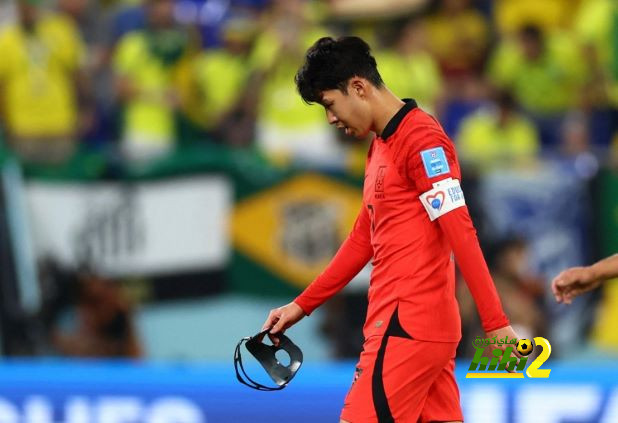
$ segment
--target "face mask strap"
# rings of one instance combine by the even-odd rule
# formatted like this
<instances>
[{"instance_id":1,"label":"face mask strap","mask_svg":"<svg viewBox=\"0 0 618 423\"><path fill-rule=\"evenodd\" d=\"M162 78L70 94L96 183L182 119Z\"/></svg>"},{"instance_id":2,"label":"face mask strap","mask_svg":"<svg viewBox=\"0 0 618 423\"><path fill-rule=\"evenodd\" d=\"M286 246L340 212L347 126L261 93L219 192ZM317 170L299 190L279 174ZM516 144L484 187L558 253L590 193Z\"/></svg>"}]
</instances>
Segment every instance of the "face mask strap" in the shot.
<instances>
[{"instance_id":1,"label":"face mask strap","mask_svg":"<svg viewBox=\"0 0 618 423\"><path fill-rule=\"evenodd\" d=\"M285 388L288 384L284 384L276 387L270 387L257 382L250 378L246 372L242 363L241 350L241 346L245 343L253 339L262 337L268 333L270 329L269 328L252 337L246 337L241 339L236 346L234 356L234 365L238 381L251 388L261 391L276 391ZM247 379L243 380L243 375Z\"/></svg>"}]
</instances>

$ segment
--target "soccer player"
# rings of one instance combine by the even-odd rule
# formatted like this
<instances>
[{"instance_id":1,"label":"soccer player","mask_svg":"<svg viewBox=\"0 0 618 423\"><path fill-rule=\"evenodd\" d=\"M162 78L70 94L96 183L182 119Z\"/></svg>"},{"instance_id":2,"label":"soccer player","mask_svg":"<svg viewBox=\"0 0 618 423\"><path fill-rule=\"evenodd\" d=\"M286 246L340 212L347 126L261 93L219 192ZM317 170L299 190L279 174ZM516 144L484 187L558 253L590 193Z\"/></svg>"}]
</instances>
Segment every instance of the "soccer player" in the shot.
<instances>
[{"instance_id":1,"label":"soccer player","mask_svg":"<svg viewBox=\"0 0 618 423\"><path fill-rule=\"evenodd\" d=\"M565 270L555 277L552 283L552 288L556 301L570 304L576 296L594 289L600 286L604 280L618 277L618 253L597 262L589 266L581 267L573 267Z\"/></svg>"},{"instance_id":2,"label":"soccer player","mask_svg":"<svg viewBox=\"0 0 618 423\"><path fill-rule=\"evenodd\" d=\"M340 422L360 423L375 422L463 421L454 372L455 351L461 336L460 319L455 293L454 256L475 300L487 337L517 338L505 315L479 245L460 186L460 170L454 146L435 119L417 107L414 100L400 100L384 85L368 45L358 37L344 37L336 40L328 37L320 39L308 50L304 64L297 73L295 80L299 93L307 103L320 103L325 109L328 122L358 138L364 138L371 130L375 135L367 156L362 205L353 229L325 270L293 302L271 311L263 327L270 328L271 339L277 344L276 335L293 325L339 291L372 259L373 267L368 295L369 305L363 332L365 340L353 383L344 403Z\"/></svg>"}]
</instances>

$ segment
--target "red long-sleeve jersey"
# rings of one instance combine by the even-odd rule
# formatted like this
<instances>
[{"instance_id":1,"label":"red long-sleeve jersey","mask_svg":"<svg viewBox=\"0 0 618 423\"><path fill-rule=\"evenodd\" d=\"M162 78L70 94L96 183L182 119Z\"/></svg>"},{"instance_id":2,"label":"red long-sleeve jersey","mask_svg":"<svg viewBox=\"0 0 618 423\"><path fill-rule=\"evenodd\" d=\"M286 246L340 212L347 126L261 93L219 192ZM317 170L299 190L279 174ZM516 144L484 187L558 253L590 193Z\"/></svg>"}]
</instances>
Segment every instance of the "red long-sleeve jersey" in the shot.
<instances>
[{"instance_id":1,"label":"red long-sleeve jersey","mask_svg":"<svg viewBox=\"0 0 618 423\"><path fill-rule=\"evenodd\" d=\"M461 336L461 322L455 294L455 274L453 254L475 301L485 332L509 325L487 267L459 185L461 174L454 146L437 121L417 107L413 100L409 100L388 123L380 137L375 137L369 151L366 167L362 207L352 230L329 265L294 301L308 314L341 289L373 258L373 267L368 295L369 305L364 330L365 338L383 334L396 307L402 327L415 339L431 341L457 342Z\"/></svg>"}]
</instances>

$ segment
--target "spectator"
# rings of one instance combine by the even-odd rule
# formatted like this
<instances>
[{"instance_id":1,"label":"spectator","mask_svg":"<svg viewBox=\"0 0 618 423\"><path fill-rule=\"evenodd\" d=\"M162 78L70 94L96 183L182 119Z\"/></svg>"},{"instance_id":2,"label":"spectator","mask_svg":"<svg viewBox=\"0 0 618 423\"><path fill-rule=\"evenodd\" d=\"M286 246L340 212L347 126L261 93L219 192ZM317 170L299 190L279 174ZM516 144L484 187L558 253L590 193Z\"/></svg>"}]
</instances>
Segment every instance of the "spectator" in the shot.
<instances>
[{"instance_id":1,"label":"spectator","mask_svg":"<svg viewBox=\"0 0 618 423\"><path fill-rule=\"evenodd\" d=\"M496 96L496 100L463 120L456 141L464 163L480 170L485 171L512 166L529 165L535 162L540 150L540 145L536 128L530 120L518 112L512 96L507 92L501 92Z\"/></svg>"},{"instance_id":2,"label":"spectator","mask_svg":"<svg viewBox=\"0 0 618 423\"><path fill-rule=\"evenodd\" d=\"M515 35L519 28L526 24L533 24L537 26L547 33L558 30L563 30L571 26L576 9L577 3L585 3L589 0L545 0L542 2L535 0L494 0L493 15L496 26L499 32L503 36L510 36Z\"/></svg>"},{"instance_id":3,"label":"spectator","mask_svg":"<svg viewBox=\"0 0 618 423\"><path fill-rule=\"evenodd\" d=\"M582 1L574 20L574 30L580 42L592 46L596 49L601 61L609 67L613 60L612 55L613 46L612 37L612 31L615 31L615 14L618 10L618 7L613 0L589 0Z\"/></svg>"},{"instance_id":4,"label":"spectator","mask_svg":"<svg viewBox=\"0 0 618 423\"><path fill-rule=\"evenodd\" d=\"M436 111L446 132L449 136L454 137L463 118L482 104L487 98L487 85L482 78L482 71L488 51L490 39L489 25L486 18L480 11L473 7L471 0L441 0L436 3L438 8L426 18L426 22L429 48L440 66L444 80L443 98Z\"/></svg>"},{"instance_id":5,"label":"spectator","mask_svg":"<svg viewBox=\"0 0 618 423\"><path fill-rule=\"evenodd\" d=\"M84 47L78 31L73 22L65 17L44 12L40 9L39 0L18 0L17 5L18 23L5 27L0 36L0 50L2 54L0 65L1 108L6 136L11 147L26 161L44 163L60 163L70 157L76 148L80 129L80 117L90 113L85 79L81 70L84 60Z\"/></svg>"},{"instance_id":6,"label":"spectator","mask_svg":"<svg viewBox=\"0 0 618 423\"><path fill-rule=\"evenodd\" d=\"M77 318L76 327L72 332L56 328L52 330L52 341L57 350L64 355L82 357L118 357L139 358L142 354L141 348L134 327L130 305L123 296L117 282L103 279L89 273L82 273L78 275L77 296Z\"/></svg>"},{"instance_id":7,"label":"spectator","mask_svg":"<svg viewBox=\"0 0 618 423\"><path fill-rule=\"evenodd\" d=\"M446 77L450 78L479 73L482 67L489 45L489 28L486 19L481 12L471 7L470 0L440 0L438 11L428 17L427 24L431 50L438 61Z\"/></svg>"},{"instance_id":8,"label":"spectator","mask_svg":"<svg viewBox=\"0 0 618 423\"><path fill-rule=\"evenodd\" d=\"M582 46L585 68L585 83L583 91L584 104L591 113L591 143L605 147L609 144L613 136L618 130L618 61L615 52L618 5L613 0L589 0L581 3L575 19L575 31L578 40Z\"/></svg>"},{"instance_id":9,"label":"spectator","mask_svg":"<svg viewBox=\"0 0 618 423\"><path fill-rule=\"evenodd\" d=\"M146 0L147 29L128 33L120 40L114 59L114 68L116 76L116 92L124 108L122 138L121 148L126 158L138 161L156 158L172 151L175 146L176 136L175 116L179 106L179 93L177 87L177 81L183 60L188 49L189 38L187 32L175 25L173 14L173 0Z\"/></svg>"},{"instance_id":10,"label":"spectator","mask_svg":"<svg viewBox=\"0 0 618 423\"><path fill-rule=\"evenodd\" d=\"M568 35L560 34L546 36L537 25L525 25L518 33L517 44L508 39L502 42L492 56L489 67L489 78L494 85L512 91L517 102L528 112L538 125L542 142L546 145L556 146L558 142L557 136L564 113L570 108L578 106L578 98L582 81L582 67L580 53Z\"/></svg>"},{"instance_id":11,"label":"spectator","mask_svg":"<svg viewBox=\"0 0 618 423\"><path fill-rule=\"evenodd\" d=\"M100 16L101 12L99 3L91 0L57 0L57 15L75 27L87 47L84 52L83 63L80 82L83 87L83 91L89 100L87 109L82 109L79 125L80 129L81 142L84 143L90 140L101 127L102 123L97 109L100 96L97 89L103 75L95 73L101 70L101 59L103 52L101 41L102 33L104 26L101 22ZM109 83L106 91L109 93Z\"/></svg>"},{"instance_id":12,"label":"spectator","mask_svg":"<svg viewBox=\"0 0 618 423\"><path fill-rule=\"evenodd\" d=\"M318 107L307 107L298 95L293 84L294 76L307 48L327 33L311 19L306 3L300 0L278 0L272 2L270 9L266 12L264 22L265 28L257 41L252 57L254 65L263 74L263 81L258 108L257 127L257 143L260 150L276 163L285 164L292 161L319 166L342 167L344 151L337 141L337 137L325 120L323 111Z\"/></svg>"},{"instance_id":13,"label":"spectator","mask_svg":"<svg viewBox=\"0 0 618 423\"><path fill-rule=\"evenodd\" d=\"M414 19L403 25L393 45L387 47L376 52L376 58L382 78L394 93L403 98L414 98L423 109L433 113L436 111L436 106L442 90L442 79L438 64L428 51L427 42L426 23L421 19Z\"/></svg>"},{"instance_id":14,"label":"spectator","mask_svg":"<svg viewBox=\"0 0 618 423\"><path fill-rule=\"evenodd\" d=\"M240 13L223 24L223 44L221 48L207 50L201 53L194 62L192 71L193 89L191 93L197 95L196 103L191 102L186 112L190 114L195 122L206 130L207 134L218 140L234 146L248 145L254 141L255 121L259 87L255 82L255 76L249 58L256 31L254 16Z\"/></svg>"}]
</instances>

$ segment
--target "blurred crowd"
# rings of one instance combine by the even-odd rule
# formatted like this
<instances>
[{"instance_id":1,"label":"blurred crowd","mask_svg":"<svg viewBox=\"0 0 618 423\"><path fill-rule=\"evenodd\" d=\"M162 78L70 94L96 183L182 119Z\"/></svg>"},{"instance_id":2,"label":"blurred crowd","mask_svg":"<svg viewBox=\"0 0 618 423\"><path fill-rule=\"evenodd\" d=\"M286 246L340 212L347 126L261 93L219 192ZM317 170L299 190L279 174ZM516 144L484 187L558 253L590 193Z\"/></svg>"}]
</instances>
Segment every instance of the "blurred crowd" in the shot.
<instances>
[{"instance_id":1,"label":"blurred crowd","mask_svg":"<svg viewBox=\"0 0 618 423\"><path fill-rule=\"evenodd\" d=\"M1 128L4 144L27 161L49 164L62 163L79 149L101 149L114 152L127 161L153 160L191 143L216 143L236 148L254 148L278 164L297 163L355 171L363 162L356 147L329 128L319 107L306 107L295 92L293 77L306 49L322 35L357 34L370 41L384 80L398 96L416 98L422 107L437 115L455 142L465 163L482 172L499 166L531 166L544 153L576 162L580 172L594 173L595 158L612 159L616 150L616 108L618 100L617 8L611 0L490 1L450 0L384 3L394 14L362 1L353 7L342 1L270 0L12 0L0 5L0 48L3 53L0 69ZM389 3L402 3L398 9Z\"/></svg>"},{"instance_id":2,"label":"blurred crowd","mask_svg":"<svg viewBox=\"0 0 618 423\"><path fill-rule=\"evenodd\" d=\"M415 98L421 107L436 115L457 146L466 175L481 175L500 169L538 169L546 159L557 160L583 180L593 178L601 166L618 167L618 4L611 0L456 0L375 2L288 0L17 0L0 2L0 135L3 147L26 162L50 166L61 165L85 149L111 155L133 164L161 159L186 146L213 144L254 151L278 166L297 165L361 175L368 140L357 144L328 126L321 107L307 107L296 93L293 78L307 48L321 36L358 34L372 45L381 75L395 95ZM54 346L61 351L77 355L93 354L139 356L140 350L126 315L127 306L97 278L85 276L77 298L84 324L73 336L53 331ZM521 333L536 337L546 331L545 283L526 272L527 243L520 237L491 240L488 256L497 287L515 306L506 310ZM468 338L480 334L469 297L462 293L461 306ZM97 329L102 338L120 333L125 345L72 342ZM337 336L359 322L342 325L331 321L326 331ZM355 342L336 351L337 356L356 356ZM96 311L97 300L110 304L108 311ZM363 301L348 308L362 313Z\"/></svg>"}]
</instances>

